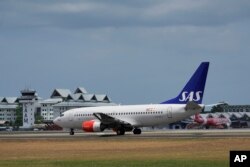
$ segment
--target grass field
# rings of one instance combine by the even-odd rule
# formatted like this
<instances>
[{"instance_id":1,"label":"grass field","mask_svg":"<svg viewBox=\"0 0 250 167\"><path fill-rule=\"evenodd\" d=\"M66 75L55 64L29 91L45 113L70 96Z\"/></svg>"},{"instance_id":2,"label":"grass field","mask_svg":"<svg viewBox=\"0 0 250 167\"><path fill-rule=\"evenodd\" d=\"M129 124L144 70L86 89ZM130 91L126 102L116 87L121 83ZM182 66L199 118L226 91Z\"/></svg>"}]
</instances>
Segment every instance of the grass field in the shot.
<instances>
[{"instance_id":1,"label":"grass field","mask_svg":"<svg viewBox=\"0 0 250 167\"><path fill-rule=\"evenodd\" d=\"M0 150L0 166L7 167L71 167L89 166L93 167L98 166L116 166L120 167L135 166L147 166L192 167L210 166L229 167L229 150L250 150L250 142L249 138L234 138L212 139L205 139L201 138L195 139L147 139L109 138L97 138L89 140L83 139L30 139L32 140L24 139L8 140L4 139L0 140L1 145Z\"/></svg>"}]
</instances>

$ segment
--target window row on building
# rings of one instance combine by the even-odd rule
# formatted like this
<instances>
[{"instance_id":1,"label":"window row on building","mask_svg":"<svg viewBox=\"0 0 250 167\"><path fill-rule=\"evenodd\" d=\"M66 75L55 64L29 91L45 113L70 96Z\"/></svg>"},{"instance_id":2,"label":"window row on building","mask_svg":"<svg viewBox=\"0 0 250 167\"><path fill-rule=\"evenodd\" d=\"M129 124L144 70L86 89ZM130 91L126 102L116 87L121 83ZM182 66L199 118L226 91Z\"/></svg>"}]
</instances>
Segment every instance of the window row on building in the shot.
<instances>
[{"instance_id":1,"label":"window row on building","mask_svg":"<svg viewBox=\"0 0 250 167\"><path fill-rule=\"evenodd\" d=\"M18 98L16 97L0 97L0 120L13 121L17 120L16 119L16 109L18 105Z\"/></svg>"}]
</instances>

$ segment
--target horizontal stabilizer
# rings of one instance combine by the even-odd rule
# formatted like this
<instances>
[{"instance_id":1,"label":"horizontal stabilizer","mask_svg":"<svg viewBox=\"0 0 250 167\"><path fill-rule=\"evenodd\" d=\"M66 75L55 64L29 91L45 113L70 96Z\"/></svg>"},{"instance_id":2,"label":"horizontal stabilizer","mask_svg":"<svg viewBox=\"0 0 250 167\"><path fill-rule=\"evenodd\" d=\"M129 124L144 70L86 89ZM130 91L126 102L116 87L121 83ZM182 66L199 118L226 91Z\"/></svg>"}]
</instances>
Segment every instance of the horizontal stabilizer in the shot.
<instances>
[{"instance_id":1,"label":"horizontal stabilizer","mask_svg":"<svg viewBox=\"0 0 250 167\"><path fill-rule=\"evenodd\" d=\"M192 101L189 101L186 105L185 109L186 111L191 110L201 110L203 107L196 103Z\"/></svg>"}]
</instances>

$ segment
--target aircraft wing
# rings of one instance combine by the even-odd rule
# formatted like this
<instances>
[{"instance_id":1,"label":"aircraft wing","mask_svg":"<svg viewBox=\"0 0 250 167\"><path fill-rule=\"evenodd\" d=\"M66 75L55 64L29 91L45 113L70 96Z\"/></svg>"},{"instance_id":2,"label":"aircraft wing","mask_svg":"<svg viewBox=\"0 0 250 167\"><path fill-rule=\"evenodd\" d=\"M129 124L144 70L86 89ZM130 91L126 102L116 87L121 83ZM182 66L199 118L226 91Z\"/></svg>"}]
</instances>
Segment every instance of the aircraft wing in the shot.
<instances>
[{"instance_id":1,"label":"aircraft wing","mask_svg":"<svg viewBox=\"0 0 250 167\"><path fill-rule=\"evenodd\" d=\"M190 123L194 123L194 120L189 119L186 119L181 121L183 123L189 124Z\"/></svg>"},{"instance_id":2,"label":"aircraft wing","mask_svg":"<svg viewBox=\"0 0 250 167\"><path fill-rule=\"evenodd\" d=\"M132 128L132 125L129 123L116 118L115 118L103 113L93 113L93 114L101 123L109 128L117 128L123 126L125 128Z\"/></svg>"}]
</instances>

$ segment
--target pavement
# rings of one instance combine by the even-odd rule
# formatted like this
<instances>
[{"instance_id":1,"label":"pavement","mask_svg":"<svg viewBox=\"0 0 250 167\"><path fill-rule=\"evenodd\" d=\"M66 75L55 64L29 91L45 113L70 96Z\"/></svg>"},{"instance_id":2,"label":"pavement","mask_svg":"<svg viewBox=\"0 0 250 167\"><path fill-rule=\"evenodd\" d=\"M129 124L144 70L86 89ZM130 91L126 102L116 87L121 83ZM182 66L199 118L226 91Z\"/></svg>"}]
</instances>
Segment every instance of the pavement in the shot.
<instances>
[{"instance_id":1,"label":"pavement","mask_svg":"<svg viewBox=\"0 0 250 167\"><path fill-rule=\"evenodd\" d=\"M14 132L16 131L10 132L0 132L0 140L3 139L59 139L95 139L112 138L119 139L117 138L124 139L145 139L168 138L229 138L227 137L234 138L250 138L250 129L224 129L220 130L164 130L146 131L142 131L142 134L138 135L135 135L131 132L126 132L126 134L122 136L117 136L115 132L111 131L107 131L95 133L87 133L80 131L76 131L74 136L69 135L69 132L65 131L34 131Z\"/></svg>"}]
</instances>

